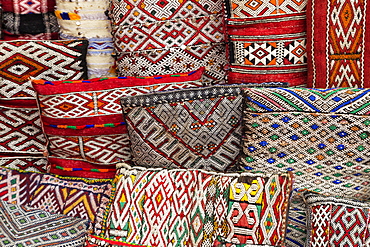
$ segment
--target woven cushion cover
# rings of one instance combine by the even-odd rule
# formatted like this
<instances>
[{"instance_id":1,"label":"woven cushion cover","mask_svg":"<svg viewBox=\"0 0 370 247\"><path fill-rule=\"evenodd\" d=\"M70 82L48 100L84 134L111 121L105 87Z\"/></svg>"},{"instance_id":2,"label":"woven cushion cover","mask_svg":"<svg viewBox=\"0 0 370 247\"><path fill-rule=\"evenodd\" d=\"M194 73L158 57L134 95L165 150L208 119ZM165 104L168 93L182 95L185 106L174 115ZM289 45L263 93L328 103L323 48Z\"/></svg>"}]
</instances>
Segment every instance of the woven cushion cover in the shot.
<instances>
[{"instance_id":1,"label":"woven cushion cover","mask_svg":"<svg viewBox=\"0 0 370 247\"><path fill-rule=\"evenodd\" d=\"M0 3L4 12L4 18L3 22L5 36L3 38L7 40L12 39L57 39L57 33L59 29L58 27L56 18L53 12L55 4L55 0L35 0L31 1L19 0L1 0Z\"/></svg>"},{"instance_id":2,"label":"woven cushion cover","mask_svg":"<svg viewBox=\"0 0 370 247\"><path fill-rule=\"evenodd\" d=\"M310 247L339 246L369 246L370 242L370 233L369 229L370 225L370 205L367 203L332 197L328 197L310 192L305 192L304 196L307 203L308 211L308 236L306 246Z\"/></svg>"},{"instance_id":3,"label":"woven cushion cover","mask_svg":"<svg viewBox=\"0 0 370 247\"><path fill-rule=\"evenodd\" d=\"M74 177L73 172L88 168L91 164L95 165L89 170L77 174L86 177L99 177L106 176L113 177L115 172L113 165L121 160L132 160L129 148L129 141L124 120L122 114L122 109L119 101L121 97L142 94L150 92L182 88L202 86L201 77L204 69L198 71L182 74L158 76L143 78L126 77L94 79L87 81L56 81L52 82L40 80L33 80L34 86L38 94L44 132L47 136L49 143L49 160L53 168L52 172L59 174L58 170L64 170L64 176L69 170ZM94 172L94 169L110 169L107 174ZM68 161L72 160L73 164Z\"/></svg>"},{"instance_id":4,"label":"woven cushion cover","mask_svg":"<svg viewBox=\"0 0 370 247\"><path fill-rule=\"evenodd\" d=\"M307 22L311 24L308 29L308 36L309 70L308 86L318 88L349 87L357 87L366 88L370 87L369 75L370 73L370 35L366 28L370 20L368 1L328 0L309 0L308 7Z\"/></svg>"},{"instance_id":5,"label":"woven cushion cover","mask_svg":"<svg viewBox=\"0 0 370 247\"><path fill-rule=\"evenodd\" d=\"M83 246L88 226L88 221L58 214L51 214L45 211L8 203L0 201L0 242L2 246L31 246L35 247L46 246L56 246L60 247L79 246Z\"/></svg>"},{"instance_id":6,"label":"woven cushion cover","mask_svg":"<svg viewBox=\"0 0 370 247\"><path fill-rule=\"evenodd\" d=\"M370 96L368 90L346 88L326 90L304 89L246 89L245 94L244 128L245 127L243 148L244 154L242 161L245 169L252 169L266 171L280 171L288 169L295 174L295 188L307 188L329 195L340 195L352 198L369 199L369 170L367 166L368 159L367 152L368 146L367 142L369 125L367 104ZM303 241L306 237L305 216L302 199L297 198L297 203L291 203L287 238L288 246L303 246Z\"/></svg>"},{"instance_id":7,"label":"woven cushion cover","mask_svg":"<svg viewBox=\"0 0 370 247\"><path fill-rule=\"evenodd\" d=\"M241 148L241 105L242 99L241 86L213 86L208 88L182 90L123 98L121 102L128 126L131 148L135 164L148 167L167 167L198 168L222 171L235 167Z\"/></svg>"},{"instance_id":8,"label":"woven cushion cover","mask_svg":"<svg viewBox=\"0 0 370 247\"><path fill-rule=\"evenodd\" d=\"M48 163L46 157L23 156L21 156L13 155L5 155L5 157L0 157L0 166L3 167L13 169L18 169L26 171L32 171L47 172L47 165Z\"/></svg>"},{"instance_id":9,"label":"woven cushion cover","mask_svg":"<svg viewBox=\"0 0 370 247\"><path fill-rule=\"evenodd\" d=\"M121 168L118 173L114 187L115 192L111 206L107 210L103 230L100 234L102 237L135 243L156 246L167 246L171 245L186 246L213 246L213 242L219 237L231 242L240 243L280 245L284 242L287 207L288 198L291 188L292 176L288 174L216 173L192 169L147 169L140 167Z\"/></svg>"},{"instance_id":10,"label":"woven cushion cover","mask_svg":"<svg viewBox=\"0 0 370 247\"><path fill-rule=\"evenodd\" d=\"M227 31L229 43L229 56L230 64L229 83L256 83L268 81L277 81L288 82L291 86L295 86L305 84L307 79L306 28L306 7L307 1L303 0L299 1L290 0L274 1L229 0L226 2L227 8Z\"/></svg>"}]
</instances>

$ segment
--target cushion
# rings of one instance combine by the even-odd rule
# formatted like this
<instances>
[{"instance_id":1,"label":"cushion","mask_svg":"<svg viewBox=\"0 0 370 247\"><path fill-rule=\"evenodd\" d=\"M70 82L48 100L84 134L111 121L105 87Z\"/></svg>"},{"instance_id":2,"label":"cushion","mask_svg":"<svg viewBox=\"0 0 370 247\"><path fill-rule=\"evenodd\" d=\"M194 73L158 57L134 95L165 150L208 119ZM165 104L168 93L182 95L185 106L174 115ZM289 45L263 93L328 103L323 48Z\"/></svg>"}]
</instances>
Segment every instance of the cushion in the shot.
<instances>
[{"instance_id":1,"label":"cushion","mask_svg":"<svg viewBox=\"0 0 370 247\"><path fill-rule=\"evenodd\" d=\"M243 153L242 162L245 170L259 170L273 172L286 170L292 171L295 175L295 188L307 188L328 195L336 195L364 200L370 199L368 158L370 124L369 107L370 89L343 88L322 90L302 88L254 88L245 90L244 121Z\"/></svg>"},{"instance_id":2,"label":"cushion","mask_svg":"<svg viewBox=\"0 0 370 247\"><path fill-rule=\"evenodd\" d=\"M47 172L47 166L48 162L46 158L47 157L39 156L19 156L15 155L13 156L5 155L4 157L0 157L0 166L2 167L27 171L42 172Z\"/></svg>"},{"instance_id":3,"label":"cushion","mask_svg":"<svg viewBox=\"0 0 370 247\"><path fill-rule=\"evenodd\" d=\"M242 97L240 84L231 86L215 86L197 89L187 89L170 92L164 92L124 98L121 100L129 134L134 164L147 167L198 168L209 170L223 171L235 168L241 149L241 129Z\"/></svg>"},{"instance_id":4,"label":"cushion","mask_svg":"<svg viewBox=\"0 0 370 247\"><path fill-rule=\"evenodd\" d=\"M0 170L0 199L7 202L14 204L20 205L29 206L31 196L36 189L42 177L42 173L32 172L27 172L19 170L14 170L1 167Z\"/></svg>"},{"instance_id":5,"label":"cushion","mask_svg":"<svg viewBox=\"0 0 370 247\"><path fill-rule=\"evenodd\" d=\"M95 236L96 235L89 235L86 242L86 247L97 247L102 246L106 247L115 246L142 246L144 245L131 244L126 242L120 241L116 241Z\"/></svg>"},{"instance_id":6,"label":"cushion","mask_svg":"<svg viewBox=\"0 0 370 247\"><path fill-rule=\"evenodd\" d=\"M57 33L59 29L56 18L53 12L54 10L55 0L36 0L27 2L20 0L1 0L0 2L3 8L3 26L5 35L4 39L35 39L39 38L48 39L57 39Z\"/></svg>"},{"instance_id":7,"label":"cushion","mask_svg":"<svg viewBox=\"0 0 370 247\"><path fill-rule=\"evenodd\" d=\"M3 85L0 90L0 99L3 100L18 100L32 100L25 103L29 108L31 105L36 109L35 93L28 81L29 77L33 77L37 79L54 80L64 80L81 79L85 77L86 67L86 58L87 41L83 40L67 41L56 41L0 41L0 54L3 60L0 66L0 79Z\"/></svg>"},{"instance_id":8,"label":"cushion","mask_svg":"<svg viewBox=\"0 0 370 247\"><path fill-rule=\"evenodd\" d=\"M122 26L147 23L151 23L159 21L163 21L188 18L189 19L196 17L208 16L214 14L219 14L224 12L223 0L209 0L199 1L195 0L173 1L158 2L146 0L147 1L141 3L134 0L113 0L110 11L112 19L112 25L115 26L121 25Z\"/></svg>"},{"instance_id":9,"label":"cushion","mask_svg":"<svg viewBox=\"0 0 370 247\"><path fill-rule=\"evenodd\" d=\"M56 246L60 247L79 246L83 246L84 240L87 233L88 224L88 220L79 219L59 214L51 214L43 210L29 208L24 206L11 204L0 200L0 241L2 246Z\"/></svg>"},{"instance_id":10,"label":"cushion","mask_svg":"<svg viewBox=\"0 0 370 247\"><path fill-rule=\"evenodd\" d=\"M106 13L109 5L109 1L97 0L92 4L88 1L69 1L57 0L57 4L55 13L58 19L58 23L60 26L60 37L63 39L77 39L84 38L88 39L89 43L87 54L88 77L92 78L110 76L116 76L114 65L115 65L115 60L113 56L113 43L110 22Z\"/></svg>"},{"instance_id":11,"label":"cushion","mask_svg":"<svg viewBox=\"0 0 370 247\"><path fill-rule=\"evenodd\" d=\"M306 84L307 77L306 30L306 1L266 1L228 0L226 3L228 12L227 15L227 31L229 43L228 47L230 64L229 83L256 83L270 81L276 81L287 82L292 86L294 86Z\"/></svg>"},{"instance_id":12,"label":"cushion","mask_svg":"<svg viewBox=\"0 0 370 247\"><path fill-rule=\"evenodd\" d=\"M367 34L365 27L369 20L368 6L366 1L349 2L345 0L308 0L307 22L311 24L308 30L308 59L309 70L308 77L308 86L318 88L352 87L369 88L370 84L368 80L370 73L369 65L370 63L370 55L369 46L370 38Z\"/></svg>"},{"instance_id":13,"label":"cushion","mask_svg":"<svg viewBox=\"0 0 370 247\"><path fill-rule=\"evenodd\" d=\"M159 246L179 245L200 246L212 246L214 241L219 237L234 243L267 244L278 245L283 243L285 238L287 205L292 181L291 173L274 174L232 173L217 173L194 169L172 169L135 167L131 168L126 166L118 171L114 186L115 193L111 204L106 213L103 230L100 236L105 238L129 242L136 244Z\"/></svg>"},{"instance_id":14,"label":"cushion","mask_svg":"<svg viewBox=\"0 0 370 247\"><path fill-rule=\"evenodd\" d=\"M348 246L367 246L370 244L369 223L369 216L370 204L346 199L343 198L329 197L306 191L304 195L307 204L308 227L308 236L306 246L315 246L319 247L330 246L340 246L344 244Z\"/></svg>"},{"instance_id":15,"label":"cushion","mask_svg":"<svg viewBox=\"0 0 370 247\"><path fill-rule=\"evenodd\" d=\"M53 166L53 172L59 174L63 170L63 175L75 176L72 170L69 174L64 173L72 168L79 170L89 168L95 175L79 173L82 177L102 177L104 170L114 168L112 166L121 160L132 160L129 148L129 141L119 99L126 96L173 89L202 86L201 78L203 69L197 71L181 74L157 76L146 78L120 77L110 78L98 78L87 81L54 81L34 80L33 84L38 96L44 132L47 136L49 143L49 160ZM113 178L115 171L110 170L108 175ZM95 172L90 169L102 169ZM50 160L52 158L58 158L58 160ZM95 163L95 167L90 165Z\"/></svg>"},{"instance_id":16,"label":"cushion","mask_svg":"<svg viewBox=\"0 0 370 247\"><path fill-rule=\"evenodd\" d=\"M35 187L32 194L31 194L29 206L35 208L41 209L54 214L61 214L90 220L92 223L95 219L95 215L100 206L100 202L106 197L109 198L111 193L111 180L90 180L79 178L60 177L46 174L43 174L39 182Z\"/></svg>"},{"instance_id":17,"label":"cushion","mask_svg":"<svg viewBox=\"0 0 370 247\"><path fill-rule=\"evenodd\" d=\"M8 154L15 155L27 155L42 156L46 149L46 140L41 128L39 112L37 108L27 108L5 107L0 104L0 155L4 155Z\"/></svg>"}]
</instances>

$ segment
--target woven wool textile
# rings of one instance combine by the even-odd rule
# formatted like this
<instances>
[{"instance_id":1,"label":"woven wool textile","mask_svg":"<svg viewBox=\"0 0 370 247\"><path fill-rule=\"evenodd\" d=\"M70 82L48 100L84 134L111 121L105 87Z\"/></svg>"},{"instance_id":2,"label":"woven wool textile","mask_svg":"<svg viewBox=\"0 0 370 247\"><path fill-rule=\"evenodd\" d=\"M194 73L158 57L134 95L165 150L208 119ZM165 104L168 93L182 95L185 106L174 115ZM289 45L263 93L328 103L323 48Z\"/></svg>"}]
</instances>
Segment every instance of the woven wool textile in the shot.
<instances>
[{"instance_id":1,"label":"woven wool textile","mask_svg":"<svg viewBox=\"0 0 370 247\"><path fill-rule=\"evenodd\" d=\"M145 78L122 77L95 79L88 81L56 81L52 82L41 80L33 80L34 86L38 94L41 115L44 131L47 136L49 143L50 158L59 158L52 162L60 167L73 168L69 160L73 160L76 168L88 168L90 162L101 167L98 169L111 169L102 165L113 165L121 160L132 160L129 148L129 139L127 134L125 122L122 115L122 108L119 101L121 97L143 94L151 92L183 88L202 86L201 77L204 69L200 70L184 74L157 76ZM89 174L80 173L79 175L87 176ZM53 170L56 174L62 174L56 170ZM99 173L93 177L101 177ZM68 159L63 162L60 158ZM72 170L70 175L75 176ZM113 171L111 175L115 176Z\"/></svg>"},{"instance_id":2,"label":"woven wool textile","mask_svg":"<svg viewBox=\"0 0 370 247\"><path fill-rule=\"evenodd\" d=\"M113 26L124 25L131 25L136 24L151 23L159 21L199 17L223 13L224 9L223 2L222 0L208 0L198 1L194 0L176 1L162 1L158 2L147 0L138 1L130 0L113 0L111 6L111 14Z\"/></svg>"},{"instance_id":3,"label":"woven wool textile","mask_svg":"<svg viewBox=\"0 0 370 247\"><path fill-rule=\"evenodd\" d=\"M306 0L259 1L235 0L227 0L227 31L229 38L229 52L230 64L229 83L236 83L244 82L252 83L256 83L268 81L279 81L288 82L292 86L305 84L307 79L306 29Z\"/></svg>"},{"instance_id":4,"label":"woven wool textile","mask_svg":"<svg viewBox=\"0 0 370 247\"><path fill-rule=\"evenodd\" d=\"M42 175L39 173L21 171L13 170L1 167L0 170L0 200L8 202L14 204L20 205L29 206L30 199L37 186L41 179Z\"/></svg>"},{"instance_id":5,"label":"woven wool textile","mask_svg":"<svg viewBox=\"0 0 370 247\"><path fill-rule=\"evenodd\" d=\"M47 172L47 164L48 162L46 158L42 156L41 157L35 156L15 156L17 155L10 156L6 155L5 157L0 157L0 166L3 167L13 169L17 169L26 171L43 172Z\"/></svg>"},{"instance_id":6,"label":"woven wool textile","mask_svg":"<svg viewBox=\"0 0 370 247\"><path fill-rule=\"evenodd\" d=\"M305 192L304 196L308 206L308 233L309 233L306 246L326 247L327 246L369 246L370 242L370 233L369 229L370 225L370 205L366 203L331 197L327 197L310 192Z\"/></svg>"},{"instance_id":7,"label":"woven wool textile","mask_svg":"<svg viewBox=\"0 0 370 247\"><path fill-rule=\"evenodd\" d=\"M18 246L29 246L33 247L48 246L66 247L75 246L83 246L88 226L88 222L89 221L66 216L65 215L51 214L45 211L12 204L0 201L0 239L1 245L5 247Z\"/></svg>"},{"instance_id":8,"label":"woven wool textile","mask_svg":"<svg viewBox=\"0 0 370 247\"><path fill-rule=\"evenodd\" d=\"M42 132L40 119L38 109L36 108L16 108L4 107L0 105L0 154L7 154L11 153L16 155L20 154L42 156L46 149L46 139Z\"/></svg>"},{"instance_id":9,"label":"woven wool textile","mask_svg":"<svg viewBox=\"0 0 370 247\"><path fill-rule=\"evenodd\" d=\"M105 227L100 235L106 238L153 246L168 246L172 244L178 246L213 246L213 242L219 237L223 238L227 241L240 243L263 244L280 245L284 240L288 197L291 189L291 174L283 174L219 173L215 173L192 169L148 169L135 167L131 169L123 168L119 170L114 187L115 192L111 206L107 210Z\"/></svg>"},{"instance_id":10,"label":"woven wool textile","mask_svg":"<svg viewBox=\"0 0 370 247\"><path fill-rule=\"evenodd\" d=\"M199 168L209 170L225 171L235 166L241 150L241 114L242 98L240 86L213 86L208 88L179 90L174 92L168 92L123 98L121 102L127 123L133 160L137 165L149 167L164 167Z\"/></svg>"},{"instance_id":11,"label":"woven wool textile","mask_svg":"<svg viewBox=\"0 0 370 247\"><path fill-rule=\"evenodd\" d=\"M41 209L54 214L61 214L91 220L89 221L94 221L96 213L100 206L100 202L106 197L109 198L111 191L111 180L86 180L74 178L67 178L52 176L54 175L43 174L39 182L33 190L34 191L31 196L29 206L35 208Z\"/></svg>"},{"instance_id":12,"label":"woven wool textile","mask_svg":"<svg viewBox=\"0 0 370 247\"><path fill-rule=\"evenodd\" d=\"M58 80L81 79L85 77L86 67L86 58L87 41L82 40L76 41L16 41L0 42L0 55L4 61L0 65L0 99L4 100L29 99L34 100L35 94L33 89L28 81L29 77L33 77L37 79L54 80ZM27 102L29 108L32 102ZM35 103L32 104L36 107Z\"/></svg>"},{"instance_id":13,"label":"woven wool textile","mask_svg":"<svg viewBox=\"0 0 370 247\"><path fill-rule=\"evenodd\" d=\"M184 73L190 70L198 69L202 67L206 67L206 70L204 74L203 81L208 84L212 84L216 80L223 80L227 74L224 68L228 63L226 55L225 43L212 43L205 45L196 45L184 47L176 47L169 49L160 49L120 53L117 58L117 67L119 75L128 76L150 76L157 73L161 74L176 73Z\"/></svg>"},{"instance_id":14,"label":"woven wool textile","mask_svg":"<svg viewBox=\"0 0 370 247\"><path fill-rule=\"evenodd\" d=\"M295 175L295 188L306 188L329 195L339 195L364 200L369 199L369 172L368 165L369 159L367 155L370 123L369 114L369 105L370 91L366 89L345 88L321 90L317 89L296 88L276 89L255 89L245 89L245 99L244 124L245 128L243 150L244 154L242 161L246 170L254 169L272 172L272 171L291 170Z\"/></svg>"},{"instance_id":15,"label":"woven wool textile","mask_svg":"<svg viewBox=\"0 0 370 247\"><path fill-rule=\"evenodd\" d=\"M365 88L370 86L369 76L370 72L370 54L369 50L370 44L370 35L366 27L370 20L369 7L366 1L334 0L335 1L322 0L309 0L307 20L310 25L308 29L309 74L308 83L309 87L323 88L346 87L358 87Z\"/></svg>"},{"instance_id":16,"label":"woven wool textile","mask_svg":"<svg viewBox=\"0 0 370 247\"><path fill-rule=\"evenodd\" d=\"M286 247L304 247L306 242L307 234L307 228L306 224L307 222L306 203L305 203L302 195L295 190L294 190L291 196L290 201L289 207L288 218L286 238Z\"/></svg>"}]
</instances>

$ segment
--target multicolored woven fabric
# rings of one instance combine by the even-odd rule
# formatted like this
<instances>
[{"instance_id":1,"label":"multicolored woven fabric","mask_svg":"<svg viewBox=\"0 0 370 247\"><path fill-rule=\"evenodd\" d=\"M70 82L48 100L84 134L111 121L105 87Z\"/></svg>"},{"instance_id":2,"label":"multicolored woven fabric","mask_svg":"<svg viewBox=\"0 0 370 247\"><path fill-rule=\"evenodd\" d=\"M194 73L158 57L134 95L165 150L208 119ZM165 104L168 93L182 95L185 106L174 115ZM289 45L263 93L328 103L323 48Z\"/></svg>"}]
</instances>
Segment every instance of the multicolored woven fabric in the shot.
<instances>
[{"instance_id":1,"label":"multicolored woven fabric","mask_svg":"<svg viewBox=\"0 0 370 247\"><path fill-rule=\"evenodd\" d=\"M86 220L55 214L51 214L45 211L7 203L0 200L0 239L1 245L5 247L20 246L29 246L33 247L48 246L62 247L79 246L83 246L88 226L88 221Z\"/></svg>"},{"instance_id":2,"label":"multicolored woven fabric","mask_svg":"<svg viewBox=\"0 0 370 247\"><path fill-rule=\"evenodd\" d=\"M109 198L111 193L111 180L87 180L58 177L46 174L43 174L38 184L33 188L33 192L31 196L29 206L35 208L41 209L54 214L62 214L89 220L93 222L95 218L96 213L100 206L100 202L105 198Z\"/></svg>"},{"instance_id":3,"label":"multicolored woven fabric","mask_svg":"<svg viewBox=\"0 0 370 247\"><path fill-rule=\"evenodd\" d=\"M209 170L223 171L235 168L241 149L241 126L242 102L241 85L236 86L215 86L198 89L188 89L123 98L121 102L127 123L133 160L137 165L146 167L199 168Z\"/></svg>"},{"instance_id":4,"label":"multicolored woven fabric","mask_svg":"<svg viewBox=\"0 0 370 247\"><path fill-rule=\"evenodd\" d=\"M370 219L370 204L332 197L328 197L310 192L305 192L304 194L308 207L308 231L309 235L305 246L327 247L325 246L369 246L370 242L370 223L369 225Z\"/></svg>"},{"instance_id":5,"label":"multicolored woven fabric","mask_svg":"<svg viewBox=\"0 0 370 247\"><path fill-rule=\"evenodd\" d=\"M370 74L370 53L369 48L370 36L366 28L370 20L369 8L366 1L334 0L310 0L308 9L307 20L310 25L308 29L308 44L309 62L308 87L324 88L345 87L357 87L366 88L370 87L370 83L368 79Z\"/></svg>"},{"instance_id":6,"label":"multicolored woven fabric","mask_svg":"<svg viewBox=\"0 0 370 247\"><path fill-rule=\"evenodd\" d=\"M114 41L117 54L117 66L120 76L147 76L157 73L163 74L172 73L181 73L202 67L206 67L203 80L209 84L215 84L215 81L224 79L226 75L224 68L228 63L226 58L223 2L218 0L214 1L206 0L201 3L195 0L177 1L162 1L158 2L144 1L140 4L136 0L112 1L111 11Z\"/></svg>"},{"instance_id":7,"label":"multicolored woven fabric","mask_svg":"<svg viewBox=\"0 0 370 247\"><path fill-rule=\"evenodd\" d=\"M4 38L8 40L13 39L31 38L56 39L57 37L57 33L59 29L56 18L53 12L55 4L55 0L34 0L30 1L24 0L1 0L0 2L3 8L3 25L5 36Z\"/></svg>"},{"instance_id":8,"label":"multicolored woven fabric","mask_svg":"<svg viewBox=\"0 0 370 247\"><path fill-rule=\"evenodd\" d=\"M307 79L306 26L306 0L257 1L253 0L227 0L228 15L227 26L227 32L229 36L229 55L231 65L230 69L229 78L229 83L239 83L241 82L256 83L268 81L281 81L290 83L291 86L295 86L305 84Z\"/></svg>"},{"instance_id":9,"label":"multicolored woven fabric","mask_svg":"<svg viewBox=\"0 0 370 247\"><path fill-rule=\"evenodd\" d=\"M1 106L0 103L0 154L4 155L5 154L20 155L18 154L29 155L42 156L46 149L46 140L42 132L40 119L38 109L32 108L17 108Z\"/></svg>"},{"instance_id":10,"label":"multicolored woven fabric","mask_svg":"<svg viewBox=\"0 0 370 247\"><path fill-rule=\"evenodd\" d=\"M286 247L305 247L305 243L307 238L307 227L306 225L307 221L306 204L304 201L302 194L294 190L291 196L290 201L289 207L288 218L286 238Z\"/></svg>"},{"instance_id":11,"label":"multicolored woven fabric","mask_svg":"<svg viewBox=\"0 0 370 247\"><path fill-rule=\"evenodd\" d=\"M33 83L38 95L42 121L49 143L50 158L63 158L64 162L60 159L54 163L63 168L84 168L91 167L90 163L100 166L100 169L110 169L112 165L122 160L132 160L129 148L129 139L127 133L125 121L122 114L122 108L119 101L121 97L136 95L165 90L202 86L201 77L204 69L183 74L157 76L136 78L132 77L98 78L87 81L54 81L34 80ZM71 167L69 160L73 160L75 167ZM102 173L96 173L95 177L101 177ZM61 174L58 170L54 169L54 173ZM80 173L84 178L89 174ZM69 175L74 177L72 169ZM109 173L114 177L114 171Z\"/></svg>"},{"instance_id":12,"label":"multicolored woven fabric","mask_svg":"<svg viewBox=\"0 0 370 247\"><path fill-rule=\"evenodd\" d=\"M292 181L291 174L233 173L228 174L208 172L194 169L147 169L140 167L124 168L119 170L114 187L113 200L105 218L104 226L101 236L106 238L153 246L213 246L214 241L219 237L231 242L241 243L278 245L283 243L285 238L287 205Z\"/></svg>"},{"instance_id":13,"label":"multicolored woven fabric","mask_svg":"<svg viewBox=\"0 0 370 247\"><path fill-rule=\"evenodd\" d=\"M116 76L114 65L115 65L115 60L113 56L113 44L110 21L108 19L107 12L109 4L109 1L102 0L86 1L77 1L57 0L56 3L57 4L55 12L60 26L60 37L63 39L77 39L86 38L89 42L87 57L88 77L91 78L103 77L110 76L108 77Z\"/></svg>"},{"instance_id":14,"label":"multicolored woven fabric","mask_svg":"<svg viewBox=\"0 0 370 247\"><path fill-rule=\"evenodd\" d=\"M6 168L22 170L26 171L41 172L47 172L47 166L48 162L46 158L42 156L41 157L35 156L19 156L15 155L11 156L6 155L5 157L0 157L0 167L4 167Z\"/></svg>"},{"instance_id":15,"label":"multicolored woven fabric","mask_svg":"<svg viewBox=\"0 0 370 247\"><path fill-rule=\"evenodd\" d=\"M370 170L368 166L369 158L367 154L369 148L370 112L369 104L370 90L366 89L345 88L321 90L317 89L295 88L280 89L276 88L255 88L245 90L244 135L243 156L242 161L245 169L250 170L274 171L289 170L295 174L295 187L300 188L306 188L329 195L337 195L364 200L369 199L370 182L369 182Z\"/></svg>"},{"instance_id":16,"label":"multicolored woven fabric","mask_svg":"<svg viewBox=\"0 0 370 247\"><path fill-rule=\"evenodd\" d=\"M0 200L8 202L14 204L20 205L29 206L31 196L34 192L41 179L42 174L38 173L21 171L13 170L1 167L0 170Z\"/></svg>"},{"instance_id":17,"label":"multicolored woven fabric","mask_svg":"<svg viewBox=\"0 0 370 247\"><path fill-rule=\"evenodd\" d=\"M27 102L26 106L31 107L30 103L36 108L35 99L35 94L28 80L31 76L37 79L52 80L58 80L81 79L85 77L86 69L86 57L87 41L83 40L77 40L75 41L16 41L0 42L0 55L3 61L0 65L0 78L2 85L0 89L0 99L5 100L31 100L35 103Z\"/></svg>"}]
</instances>

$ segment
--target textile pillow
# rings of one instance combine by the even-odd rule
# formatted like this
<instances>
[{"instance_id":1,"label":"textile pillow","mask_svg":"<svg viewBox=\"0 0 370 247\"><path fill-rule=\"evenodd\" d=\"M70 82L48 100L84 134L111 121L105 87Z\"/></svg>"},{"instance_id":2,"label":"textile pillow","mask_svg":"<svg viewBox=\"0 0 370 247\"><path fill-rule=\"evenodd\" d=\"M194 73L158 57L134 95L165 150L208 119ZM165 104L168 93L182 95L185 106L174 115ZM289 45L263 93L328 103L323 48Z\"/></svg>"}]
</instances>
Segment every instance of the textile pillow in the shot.
<instances>
[{"instance_id":1,"label":"textile pillow","mask_svg":"<svg viewBox=\"0 0 370 247\"><path fill-rule=\"evenodd\" d=\"M0 100L18 100L27 106L36 108L35 94L29 82L29 78L33 77L37 79L52 80L71 80L84 79L86 72L86 58L87 40L64 41L55 40L53 41L0 41L0 55L3 61L0 66L0 82L2 85L0 88ZM24 102L21 100L31 100Z\"/></svg>"},{"instance_id":2,"label":"textile pillow","mask_svg":"<svg viewBox=\"0 0 370 247\"><path fill-rule=\"evenodd\" d=\"M88 227L88 222L89 221L59 214L51 214L45 211L37 209L32 209L28 207L8 203L0 200L0 241L2 246L55 246L60 247L79 246L83 246Z\"/></svg>"},{"instance_id":3,"label":"textile pillow","mask_svg":"<svg viewBox=\"0 0 370 247\"><path fill-rule=\"evenodd\" d=\"M243 140L243 153L242 161L244 169L251 170L274 171L289 170L295 174L295 188L306 188L329 195L334 195L365 200L370 198L370 189L368 164L369 160L367 153L369 148L370 128L369 108L370 90L366 89L344 88L323 90L302 88L256 88L245 90L244 123L245 130Z\"/></svg>"},{"instance_id":4,"label":"textile pillow","mask_svg":"<svg viewBox=\"0 0 370 247\"><path fill-rule=\"evenodd\" d=\"M155 246L183 245L192 246L212 246L216 239L221 238L234 243L265 244L278 245L284 242L286 226L287 205L291 189L292 177L290 173L277 174L229 173L216 173L193 169L172 169L154 168L148 169L141 167L130 168L126 167L119 170L115 179L112 203L107 209L103 228L99 235L104 238Z\"/></svg>"},{"instance_id":5,"label":"textile pillow","mask_svg":"<svg viewBox=\"0 0 370 247\"><path fill-rule=\"evenodd\" d=\"M165 92L124 98L121 100L129 134L132 154L134 163L140 166L152 167L193 168L222 171L235 168L241 149L241 124L242 102L241 85L235 86L215 86L197 89L188 89L171 92Z\"/></svg>"},{"instance_id":6,"label":"textile pillow","mask_svg":"<svg viewBox=\"0 0 370 247\"><path fill-rule=\"evenodd\" d=\"M344 243L348 246L368 246L370 243L370 236L369 232L370 224L370 217L369 213L370 209L370 204L351 200L333 197L328 197L318 194L310 192L305 192L304 195L308 208L308 231L309 235L306 244L307 247L314 246L320 247L329 246L340 246Z\"/></svg>"},{"instance_id":7,"label":"textile pillow","mask_svg":"<svg viewBox=\"0 0 370 247\"><path fill-rule=\"evenodd\" d=\"M35 208L41 209L54 214L62 214L89 220L94 223L96 213L100 206L100 202L105 200L111 196L111 180L85 180L81 178L75 178L61 177L45 174L43 174L39 182L33 190L30 200L29 206Z\"/></svg>"},{"instance_id":8,"label":"textile pillow","mask_svg":"<svg viewBox=\"0 0 370 247\"><path fill-rule=\"evenodd\" d=\"M21 0L1 0L0 3L2 5L3 15L3 19L4 36L3 38L7 40L16 39L31 39L35 40L46 39L57 39L58 37L57 33L59 29L56 18L53 12L55 4L55 0L34 0L25 2Z\"/></svg>"},{"instance_id":9,"label":"textile pillow","mask_svg":"<svg viewBox=\"0 0 370 247\"><path fill-rule=\"evenodd\" d=\"M18 155L11 156L7 156L7 155L4 157L0 157L0 167L3 167L13 169L17 169L26 171L41 172L47 172L47 160L45 157L23 156L16 156Z\"/></svg>"},{"instance_id":10,"label":"textile pillow","mask_svg":"<svg viewBox=\"0 0 370 247\"><path fill-rule=\"evenodd\" d=\"M370 20L369 12L369 8L366 1L326 0L308 0L307 23L311 23L308 29L308 59L309 70L308 77L308 86L318 88L355 87L366 88L370 88L370 83L368 79L370 75L370 55L369 46L370 38L365 27Z\"/></svg>"},{"instance_id":11,"label":"textile pillow","mask_svg":"<svg viewBox=\"0 0 370 247\"><path fill-rule=\"evenodd\" d=\"M306 84L307 79L306 28L306 7L307 1L260 1L238 0L226 0L227 10L227 31L229 43L228 50L229 50L230 72L228 75L230 83L258 83L262 81L278 81L287 82L292 86L294 86Z\"/></svg>"},{"instance_id":12,"label":"textile pillow","mask_svg":"<svg viewBox=\"0 0 370 247\"><path fill-rule=\"evenodd\" d=\"M33 84L38 96L44 133L48 136L49 148L49 160L54 173L75 176L73 171L85 171L78 174L87 177L113 177L115 172L114 165L121 160L132 160L129 148L129 141L119 99L126 96L142 94L150 92L182 88L203 86L200 80L204 69L188 73L140 78L125 77L93 79L88 81L54 81L34 80ZM104 175L104 169L113 169ZM91 167L90 171L85 170Z\"/></svg>"}]
</instances>

